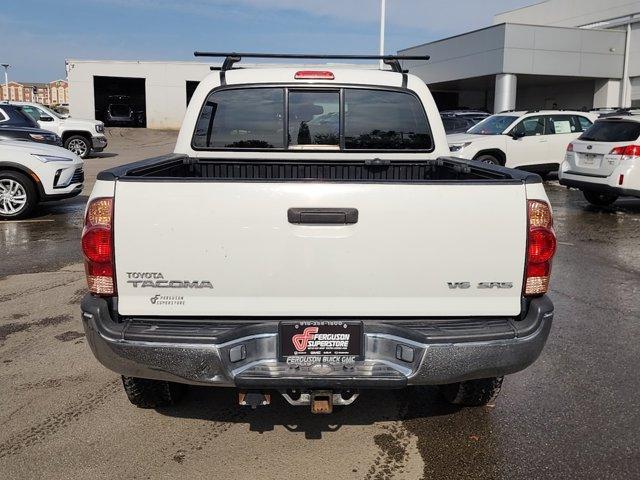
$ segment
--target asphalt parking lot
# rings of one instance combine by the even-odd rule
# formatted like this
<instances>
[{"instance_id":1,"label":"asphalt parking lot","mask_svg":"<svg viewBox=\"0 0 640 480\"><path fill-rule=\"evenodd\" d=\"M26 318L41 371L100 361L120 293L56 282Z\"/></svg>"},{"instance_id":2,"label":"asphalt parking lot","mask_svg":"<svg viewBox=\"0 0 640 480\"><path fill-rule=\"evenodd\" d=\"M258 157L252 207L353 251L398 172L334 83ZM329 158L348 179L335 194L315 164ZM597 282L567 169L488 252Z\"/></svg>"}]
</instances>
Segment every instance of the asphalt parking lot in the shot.
<instances>
[{"instance_id":1,"label":"asphalt parking lot","mask_svg":"<svg viewBox=\"0 0 640 480\"><path fill-rule=\"evenodd\" d=\"M128 403L117 376L98 365L84 339L78 305L86 288L79 244L84 204L98 170L171 151L176 133L118 129L110 131L108 152L85 162L87 181L82 197L42 207L32 220L0 223L0 478L8 478L321 478L344 479L430 478L640 478L640 365L640 200L627 198L606 209L590 207L578 191L569 191L552 181L545 184L554 208L559 248L554 264L551 295L557 309L553 331L541 357L531 368L507 378L497 403L480 409L455 409L441 402L434 388L364 393L353 405L328 416L312 416L307 409L290 407L277 396L272 406L254 411L238 408L233 390L191 388L184 404L167 410L138 410Z\"/></svg>"}]
</instances>

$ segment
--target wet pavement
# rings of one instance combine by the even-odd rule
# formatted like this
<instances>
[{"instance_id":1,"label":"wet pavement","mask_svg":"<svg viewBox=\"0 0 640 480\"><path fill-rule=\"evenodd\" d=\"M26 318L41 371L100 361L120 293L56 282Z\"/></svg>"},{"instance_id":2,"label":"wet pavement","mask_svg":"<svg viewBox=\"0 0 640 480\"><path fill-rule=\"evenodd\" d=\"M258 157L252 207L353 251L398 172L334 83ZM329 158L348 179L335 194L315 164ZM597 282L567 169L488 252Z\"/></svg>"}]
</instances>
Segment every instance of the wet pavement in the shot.
<instances>
[{"instance_id":1,"label":"wet pavement","mask_svg":"<svg viewBox=\"0 0 640 480\"><path fill-rule=\"evenodd\" d=\"M33 221L0 224L0 406L0 470L6 478L247 478L329 478L333 479L438 478L555 478L640 479L640 199L624 199L607 208L590 207L579 192L566 190L552 181L545 184L554 209L559 248L554 263L551 295L556 307L555 325L541 358L527 370L507 377L501 394L493 405L477 409L457 409L442 403L434 387L387 392L364 392L355 404L329 416L312 416L307 409L289 407L277 396L272 407L251 411L236 408L234 392L223 389L191 388L183 405L158 411L130 407L115 375L96 364L83 337L77 307L85 286L78 243L85 196L43 208ZM170 150L171 135L153 137L147 150L128 151L142 132L111 143L118 156L97 159L94 169Z\"/></svg>"}]
</instances>

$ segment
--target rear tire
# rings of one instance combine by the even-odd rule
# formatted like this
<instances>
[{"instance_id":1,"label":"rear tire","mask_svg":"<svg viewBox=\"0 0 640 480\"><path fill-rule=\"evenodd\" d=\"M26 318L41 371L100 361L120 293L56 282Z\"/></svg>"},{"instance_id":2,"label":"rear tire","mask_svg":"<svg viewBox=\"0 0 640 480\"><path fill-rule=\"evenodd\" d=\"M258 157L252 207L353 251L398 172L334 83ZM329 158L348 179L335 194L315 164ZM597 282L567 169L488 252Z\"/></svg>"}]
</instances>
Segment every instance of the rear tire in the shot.
<instances>
[{"instance_id":1,"label":"rear tire","mask_svg":"<svg viewBox=\"0 0 640 480\"><path fill-rule=\"evenodd\" d=\"M501 166L502 162L496 157L492 155L488 154L482 154L475 158L475 160L485 163Z\"/></svg>"},{"instance_id":2,"label":"rear tire","mask_svg":"<svg viewBox=\"0 0 640 480\"><path fill-rule=\"evenodd\" d=\"M88 157L91 152L92 147L91 142L87 137L80 135L73 135L64 140L64 147L68 150L75 154L84 159Z\"/></svg>"},{"instance_id":3,"label":"rear tire","mask_svg":"<svg viewBox=\"0 0 640 480\"><path fill-rule=\"evenodd\" d=\"M478 379L440 386L440 391L443 397L450 403L456 405L470 407L474 407L486 405L497 397L500 391L504 377L493 377L485 379Z\"/></svg>"},{"instance_id":4,"label":"rear tire","mask_svg":"<svg viewBox=\"0 0 640 480\"><path fill-rule=\"evenodd\" d=\"M123 386L129 400L132 404L140 408L156 408L169 406L177 404L184 394L186 390L186 385L171 382L122 376Z\"/></svg>"},{"instance_id":5,"label":"rear tire","mask_svg":"<svg viewBox=\"0 0 640 480\"><path fill-rule=\"evenodd\" d=\"M0 172L0 220L15 220L27 217L33 210L38 202L38 195L34 184L29 177L19 172L5 170Z\"/></svg>"},{"instance_id":6,"label":"rear tire","mask_svg":"<svg viewBox=\"0 0 640 480\"><path fill-rule=\"evenodd\" d=\"M593 191L585 190L584 189L583 194L586 200L593 205L598 206L608 206L615 202L618 198L618 195L612 194L597 193Z\"/></svg>"}]
</instances>

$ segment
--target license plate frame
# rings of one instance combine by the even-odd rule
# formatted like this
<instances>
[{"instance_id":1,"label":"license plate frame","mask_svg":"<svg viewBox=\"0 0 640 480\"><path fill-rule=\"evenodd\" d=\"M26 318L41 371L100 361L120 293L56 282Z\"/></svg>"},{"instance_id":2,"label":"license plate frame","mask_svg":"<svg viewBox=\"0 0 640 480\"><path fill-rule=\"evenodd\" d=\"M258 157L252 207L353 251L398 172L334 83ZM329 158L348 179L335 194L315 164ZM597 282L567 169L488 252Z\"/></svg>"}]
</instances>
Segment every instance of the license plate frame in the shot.
<instances>
[{"instance_id":1,"label":"license plate frame","mask_svg":"<svg viewBox=\"0 0 640 480\"><path fill-rule=\"evenodd\" d=\"M328 364L332 365L339 364L347 365L364 359L364 329L362 321L323 320L307 320L303 321L280 321L278 328L277 346L278 352L278 360L287 364L300 365Z\"/></svg>"},{"instance_id":2,"label":"license plate frame","mask_svg":"<svg viewBox=\"0 0 640 480\"><path fill-rule=\"evenodd\" d=\"M599 155L586 153L581 155L580 162L581 166L588 167L597 167L599 166L597 160Z\"/></svg>"}]
</instances>

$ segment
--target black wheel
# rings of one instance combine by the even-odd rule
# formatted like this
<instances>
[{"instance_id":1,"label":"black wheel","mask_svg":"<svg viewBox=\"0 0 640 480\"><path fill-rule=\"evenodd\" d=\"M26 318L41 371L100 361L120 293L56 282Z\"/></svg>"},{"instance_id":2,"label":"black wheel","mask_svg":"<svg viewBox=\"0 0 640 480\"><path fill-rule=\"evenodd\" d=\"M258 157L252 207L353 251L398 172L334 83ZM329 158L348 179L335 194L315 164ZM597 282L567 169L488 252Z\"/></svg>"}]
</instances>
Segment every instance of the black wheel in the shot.
<instances>
[{"instance_id":1,"label":"black wheel","mask_svg":"<svg viewBox=\"0 0 640 480\"><path fill-rule=\"evenodd\" d=\"M0 172L0 219L4 220L24 218L30 214L38 203L38 195L34 184L29 177L19 172L5 170Z\"/></svg>"},{"instance_id":2,"label":"black wheel","mask_svg":"<svg viewBox=\"0 0 640 480\"><path fill-rule=\"evenodd\" d=\"M502 162L496 157L492 155L488 154L482 154L475 158L475 160L485 163L496 165L502 165Z\"/></svg>"},{"instance_id":3,"label":"black wheel","mask_svg":"<svg viewBox=\"0 0 640 480\"><path fill-rule=\"evenodd\" d=\"M69 150L73 153L84 159L88 157L91 152L91 143L89 139L81 135L72 135L66 139L64 143L64 147Z\"/></svg>"},{"instance_id":4,"label":"black wheel","mask_svg":"<svg viewBox=\"0 0 640 480\"><path fill-rule=\"evenodd\" d=\"M615 202L618 198L618 195L612 194L597 193L593 191L584 190L583 194L586 200L590 203L597 206L608 206Z\"/></svg>"},{"instance_id":5,"label":"black wheel","mask_svg":"<svg viewBox=\"0 0 640 480\"><path fill-rule=\"evenodd\" d=\"M122 376L123 386L129 400L132 404L140 408L155 408L174 405L182 398L186 389L186 385L171 382Z\"/></svg>"},{"instance_id":6,"label":"black wheel","mask_svg":"<svg viewBox=\"0 0 640 480\"><path fill-rule=\"evenodd\" d=\"M500 391L504 377L491 377L493 378L471 380L457 383L439 386L441 393L446 400L455 405L472 407L485 405L496 398Z\"/></svg>"}]
</instances>

